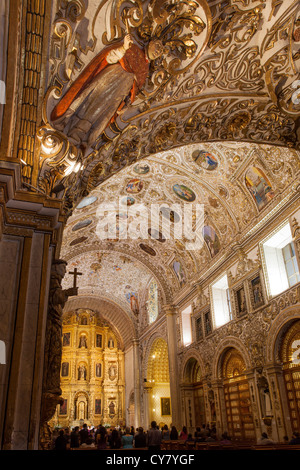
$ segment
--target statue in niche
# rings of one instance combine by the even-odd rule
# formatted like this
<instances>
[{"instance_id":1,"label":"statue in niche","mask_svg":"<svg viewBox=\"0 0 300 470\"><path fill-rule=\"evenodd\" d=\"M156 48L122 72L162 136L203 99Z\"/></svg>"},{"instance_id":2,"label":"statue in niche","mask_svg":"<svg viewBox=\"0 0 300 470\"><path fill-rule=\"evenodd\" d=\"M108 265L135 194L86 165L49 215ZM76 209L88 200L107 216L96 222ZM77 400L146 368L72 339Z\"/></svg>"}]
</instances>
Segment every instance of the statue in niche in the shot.
<instances>
[{"instance_id":1,"label":"statue in niche","mask_svg":"<svg viewBox=\"0 0 300 470\"><path fill-rule=\"evenodd\" d=\"M113 381L116 377L117 373L117 369L116 365L112 365L109 367L108 376L109 374L109 379Z\"/></svg>"},{"instance_id":2,"label":"statue in niche","mask_svg":"<svg viewBox=\"0 0 300 470\"><path fill-rule=\"evenodd\" d=\"M87 374L86 367L83 365L82 365L78 367L78 380L86 380Z\"/></svg>"},{"instance_id":3,"label":"statue in niche","mask_svg":"<svg viewBox=\"0 0 300 470\"><path fill-rule=\"evenodd\" d=\"M87 348L87 342L85 334L84 336L83 334L80 338L79 344L79 348Z\"/></svg>"},{"instance_id":4,"label":"statue in niche","mask_svg":"<svg viewBox=\"0 0 300 470\"><path fill-rule=\"evenodd\" d=\"M42 403L40 444L41 448L47 449L51 440L51 432L47 423L53 416L55 412L57 404L63 404L63 399L61 396L60 379L62 352L62 312L68 297L78 295L78 287L65 290L62 289L62 281L66 273L67 262L62 260L54 260L52 265L50 283L48 312L46 329L46 333L44 355L44 374Z\"/></svg>"},{"instance_id":5,"label":"statue in niche","mask_svg":"<svg viewBox=\"0 0 300 470\"><path fill-rule=\"evenodd\" d=\"M160 40L151 40L146 50L143 50L133 43L132 35L127 34L122 43L119 42L107 47L98 54L76 79L52 111L51 117L54 127L68 136L71 142L84 148L91 147L97 148L95 144L109 123L114 121L119 114L124 111L124 107L135 101L136 96L145 84L149 69L149 62L161 56L163 52L163 46Z\"/></svg>"},{"instance_id":6,"label":"statue in niche","mask_svg":"<svg viewBox=\"0 0 300 470\"><path fill-rule=\"evenodd\" d=\"M110 402L109 407L109 414L110 416L114 416L115 414L115 404L112 402Z\"/></svg>"},{"instance_id":7,"label":"statue in niche","mask_svg":"<svg viewBox=\"0 0 300 470\"><path fill-rule=\"evenodd\" d=\"M270 393L268 381L265 377L261 375L258 379L257 381L257 385L259 390L259 395L261 407L262 417L264 418L273 416L271 400L270 395Z\"/></svg>"}]
</instances>

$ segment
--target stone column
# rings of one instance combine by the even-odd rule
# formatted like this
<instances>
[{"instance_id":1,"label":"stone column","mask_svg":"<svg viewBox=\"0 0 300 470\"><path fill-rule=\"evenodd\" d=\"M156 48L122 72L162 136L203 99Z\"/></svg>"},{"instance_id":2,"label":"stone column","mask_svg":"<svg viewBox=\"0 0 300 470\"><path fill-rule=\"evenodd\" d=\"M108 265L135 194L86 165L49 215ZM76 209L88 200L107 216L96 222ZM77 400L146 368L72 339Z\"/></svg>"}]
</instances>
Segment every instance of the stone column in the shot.
<instances>
[{"instance_id":1,"label":"stone column","mask_svg":"<svg viewBox=\"0 0 300 470\"><path fill-rule=\"evenodd\" d=\"M256 382L257 377L256 376L256 371L254 370L249 370L244 372L247 377L249 386L249 390L251 405L253 419L255 432L256 440L260 438L262 432L260 416L260 408L258 392Z\"/></svg>"},{"instance_id":2,"label":"stone column","mask_svg":"<svg viewBox=\"0 0 300 470\"><path fill-rule=\"evenodd\" d=\"M225 402L223 380L221 379L214 379L211 383L211 388L208 392L208 400L211 406L211 407L215 406L216 420L216 425L217 433L221 435L225 431L227 430L227 420ZM211 418L213 420L212 412L210 412Z\"/></svg>"},{"instance_id":3,"label":"stone column","mask_svg":"<svg viewBox=\"0 0 300 470\"><path fill-rule=\"evenodd\" d=\"M281 442L283 442L283 438L285 435L292 436L292 429L290 419L290 414L286 398L286 391L284 383L284 379L282 370L282 366L279 364L269 364L265 366L265 368L269 384L270 395L271 399L273 412L272 427L272 438Z\"/></svg>"},{"instance_id":4,"label":"stone column","mask_svg":"<svg viewBox=\"0 0 300 470\"><path fill-rule=\"evenodd\" d=\"M138 339L134 339L132 343L133 345L133 352L134 374L134 389L135 411L135 428L139 427L141 423L141 393L140 370L140 366L139 345L139 341Z\"/></svg>"},{"instance_id":5,"label":"stone column","mask_svg":"<svg viewBox=\"0 0 300 470\"><path fill-rule=\"evenodd\" d=\"M0 364L0 440L4 449L38 449L44 361L44 352L51 265L56 245L56 227L60 227L60 204L56 201L47 200L44 196L20 191L20 168L16 162L0 161L0 219L2 219L2 235L0 243L0 337L6 344L6 364Z\"/></svg>"},{"instance_id":6,"label":"stone column","mask_svg":"<svg viewBox=\"0 0 300 470\"><path fill-rule=\"evenodd\" d=\"M182 424L181 421L180 398L179 393L179 377L178 362L177 341L176 318L177 313L176 308L172 305L167 305L163 307L163 309L166 315L167 327L169 366L170 386L171 403L172 413L172 424L178 428L180 428Z\"/></svg>"},{"instance_id":7,"label":"stone column","mask_svg":"<svg viewBox=\"0 0 300 470\"><path fill-rule=\"evenodd\" d=\"M144 430L145 430L149 429L151 416L150 410L151 404L152 385L150 383L146 382L144 384Z\"/></svg>"}]
</instances>

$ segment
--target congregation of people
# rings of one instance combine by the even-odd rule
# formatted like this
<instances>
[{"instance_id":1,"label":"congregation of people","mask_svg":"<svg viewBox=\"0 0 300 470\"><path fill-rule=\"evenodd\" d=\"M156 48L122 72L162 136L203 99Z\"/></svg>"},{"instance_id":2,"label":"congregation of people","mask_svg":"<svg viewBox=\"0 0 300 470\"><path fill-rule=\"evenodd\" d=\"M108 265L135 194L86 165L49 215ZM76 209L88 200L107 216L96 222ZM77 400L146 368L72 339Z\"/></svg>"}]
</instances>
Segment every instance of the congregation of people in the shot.
<instances>
[{"instance_id":1,"label":"congregation of people","mask_svg":"<svg viewBox=\"0 0 300 470\"><path fill-rule=\"evenodd\" d=\"M178 431L174 425L169 428L166 424L160 430L155 421L153 421L149 429L145 430L141 427L136 429L127 427L123 429L115 427L109 428L100 425L96 428L88 428L86 423L80 429L78 425L70 432L69 428L62 429L53 435L53 439L52 446L53 450L62 450L92 448L100 450L113 449L147 449L151 451L156 451L161 450L163 441L180 441L189 448L195 447L197 443L218 443L223 446L232 445L232 440L226 431L221 437L217 437L216 427L203 424L202 427L197 427L194 435L188 432L185 426ZM291 440L287 436L283 437L286 444L295 445L300 445L300 433L294 432ZM271 445L276 443L263 432L257 443L259 445Z\"/></svg>"}]
</instances>

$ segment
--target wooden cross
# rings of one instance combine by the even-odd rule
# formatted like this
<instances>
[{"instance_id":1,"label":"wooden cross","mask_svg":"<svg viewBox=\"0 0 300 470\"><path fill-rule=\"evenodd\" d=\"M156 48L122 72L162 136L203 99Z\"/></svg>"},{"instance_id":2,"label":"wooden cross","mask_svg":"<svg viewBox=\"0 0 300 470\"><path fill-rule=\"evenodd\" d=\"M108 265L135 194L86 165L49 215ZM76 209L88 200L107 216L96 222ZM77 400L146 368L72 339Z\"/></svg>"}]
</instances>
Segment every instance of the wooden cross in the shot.
<instances>
[{"instance_id":1,"label":"wooden cross","mask_svg":"<svg viewBox=\"0 0 300 470\"><path fill-rule=\"evenodd\" d=\"M74 276L74 283L73 287L76 288L77 288L77 277L82 275L83 273L78 272L77 267L76 269L75 267L74 272L69 272L69 274Z\"/></svg>"}]
</instances>

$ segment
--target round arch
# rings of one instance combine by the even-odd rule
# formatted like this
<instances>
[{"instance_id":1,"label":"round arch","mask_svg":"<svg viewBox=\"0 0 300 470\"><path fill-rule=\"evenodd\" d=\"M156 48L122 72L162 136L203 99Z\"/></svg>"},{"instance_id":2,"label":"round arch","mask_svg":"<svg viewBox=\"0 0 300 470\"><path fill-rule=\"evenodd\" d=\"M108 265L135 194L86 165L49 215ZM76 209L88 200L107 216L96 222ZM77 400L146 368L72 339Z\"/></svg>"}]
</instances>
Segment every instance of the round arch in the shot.
<instances>
[{"instance_id":1,"label":"round arch","mask_svg":"<svg viewBox=\"0 0 300 470\"><path fill-rule=\"evenodd\" d=\"M284 310L274 321L268 333L266 345L266 362L269 363L281 364L280 353L281 347L283 339L285 334L288 330L294 323L300 319L300 310L299 306L293 306Z\"/></svg>"},{"instance_id":2,"label":"round arch","mask_svg":"<svg viewBox=\"0 0 300 470\"><path fill-rule=\"evenodd\" d=\"M181 368L180 373L181 382L185 382L185 377L186 367L187 367L190 360L194 360L199 364L201 377L203 377L204 376L205 366L203 362L202 358L198 351L195 349L190 349L186 355L184 357Z\"/></svg>"},{"instance_id":3,"label":"round arch","mask_svg":"<svg viewBox=\"0 0 300 470\"><path fill-rule=\"evenodd\" d=\"M250 369L252 365L251 364L251 360L248 352L245 346L242 341L234 337L227 337L226 340L221 343L217 348L214 357L212 368L212 379L218 379L222 378L222 366L224 357L228 350L232 348L237 350L240 354L244 361L246 366L246 369Z\"/></svg>"},{"instance_id":4,"label":"round arch","mask_svg":"<svg viewBox=\"0 0 300 470\"><path fill-rule=\"evenodd\" d=\"M132 341L136 336L137 333L136 328L133 322L129 317L127 313L116 304L100 297L82 296L70 298L64 307L64 313L78 309L86 308L96 312L114 328L121 340L120 349L126 349L132 346Z\"/></svg>"}]
</instances>

